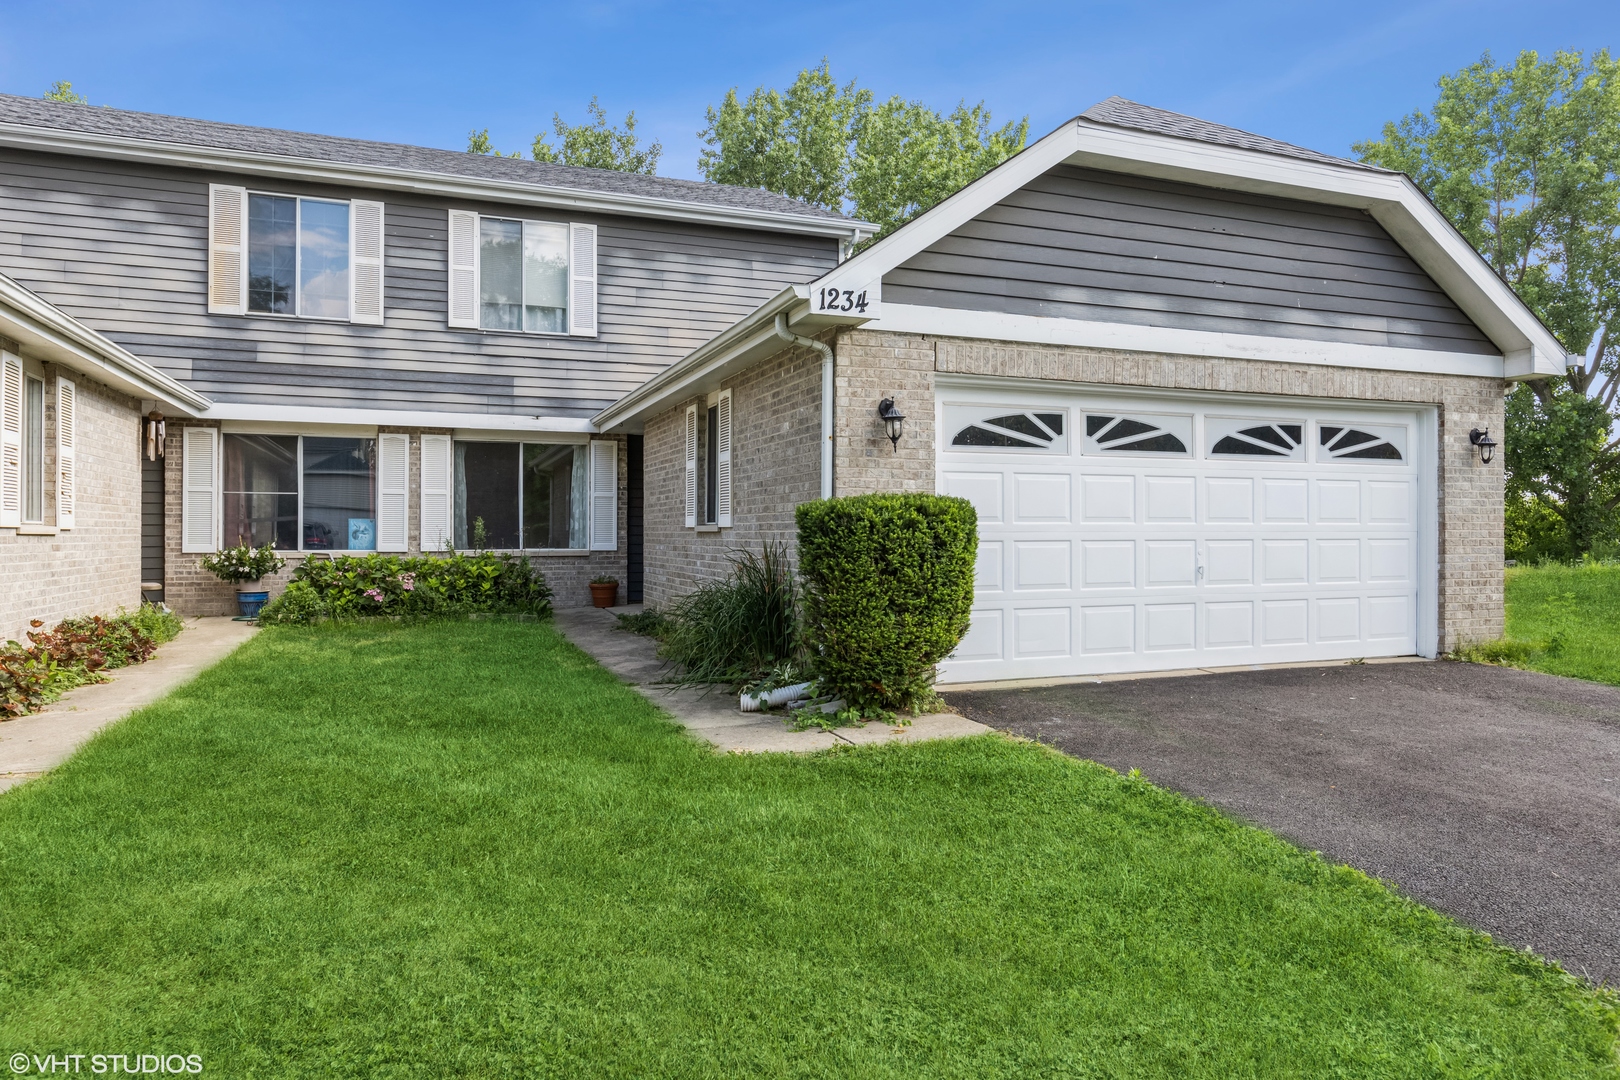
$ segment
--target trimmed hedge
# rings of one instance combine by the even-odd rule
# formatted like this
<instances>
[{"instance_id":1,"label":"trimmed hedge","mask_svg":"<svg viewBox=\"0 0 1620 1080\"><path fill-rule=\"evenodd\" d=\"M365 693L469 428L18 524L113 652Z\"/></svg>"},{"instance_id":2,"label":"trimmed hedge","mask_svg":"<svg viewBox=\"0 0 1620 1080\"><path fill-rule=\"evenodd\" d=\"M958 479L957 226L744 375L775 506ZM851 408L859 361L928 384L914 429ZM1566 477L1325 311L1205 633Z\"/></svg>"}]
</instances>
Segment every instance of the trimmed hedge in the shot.
<instances>
[{"instance_id":1,"label":"trimmed hedge","mask_svg":"<svg viewBox=\"0 0 1620 1080\"><path fill-rule=\"evenodd\" d=\"M313 622L322 619L373 616L448 616L481 613L521 613L543 615L550 613L552 592L541 573L525 557L491 553L412 557L375 554L308 559L295 570L285 592L261 610L259 620L265 624Z\"/></svg>"},{"instance_id":2,"label":"trimmed hedge","mask_svg":"<svg viewBox=\"0 0 1620 1080\"><path fill-rule=\"evenodd\" d=\"M817 501L800 505L796 512L801 581L805 592L805 635L822 689L861 711L915 709L930 703L936 664L951 653L968 629L977 543L976 512L965 499L925 494L878 494Z\"/></svg>"}]
</instances>

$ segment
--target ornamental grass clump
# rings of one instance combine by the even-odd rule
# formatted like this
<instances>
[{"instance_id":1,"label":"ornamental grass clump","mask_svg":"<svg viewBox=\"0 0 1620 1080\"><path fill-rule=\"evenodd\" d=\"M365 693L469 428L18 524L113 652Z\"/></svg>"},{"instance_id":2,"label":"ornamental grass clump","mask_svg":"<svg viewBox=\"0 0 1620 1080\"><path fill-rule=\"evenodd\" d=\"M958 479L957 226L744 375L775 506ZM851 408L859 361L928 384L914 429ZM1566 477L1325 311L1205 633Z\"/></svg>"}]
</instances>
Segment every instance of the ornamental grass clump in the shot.
<instances>
[{"instance_id":1,"label":"ornamental grass clump","mask_svg":"<svg viewBox=\"0 0 1620 1080\"><path fill-rule=\"evenodd\" d=\"M877 494L816 501L800 505L796 511L800 573L804 591L804 635L821 690L867 716L932 707L935 665L954 650L968 628L977 540L976 513L967 500L930 494Z\"/></svg>"},{"instance_id":2,"label":"ornamental grass clump","mask_svg":"<svg viewBox=\"0 0 1620 1080\"><path fill-rule=\"evenodd\" d=\"M732 574L726 581L706 584L675 603L668 612L658 654L678 666L678 674L668 681L679 684L726 684L735 688L750 684L784 665L802 665L804 653L798 615L798 592L783 545L765 545L760 553L744 550L731 552Z\"/></svg>"},{"instance_id":3,"label":"ornamental grass clump","mask_svg":"<svg viewBox=\"0 0 1620 1080\"><path fill-rule=\"evenodd\" d=\"M439 617L478 614L522 614L543 616L550 613L552 592L542 573L524 557L490 553L440 556L405 557L377 554L307 560L295 570L286 590L259 613L262 624L298 624L322 620L369 617Z\"/></svg>"}]
</instances>

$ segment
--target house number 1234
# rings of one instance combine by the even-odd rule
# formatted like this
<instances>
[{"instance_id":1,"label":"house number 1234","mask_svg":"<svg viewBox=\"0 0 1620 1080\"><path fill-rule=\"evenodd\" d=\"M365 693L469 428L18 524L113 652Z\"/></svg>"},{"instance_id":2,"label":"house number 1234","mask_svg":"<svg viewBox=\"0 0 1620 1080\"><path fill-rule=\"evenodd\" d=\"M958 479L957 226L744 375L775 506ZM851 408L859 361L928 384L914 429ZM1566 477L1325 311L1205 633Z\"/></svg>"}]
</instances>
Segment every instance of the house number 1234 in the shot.
<instances>
[{"instance_id":1,"label":"house number 1234","mask_svg":"<svg viewBox=\"0 0 1620 1080\"><path fill-rule=\"evenodd\" d=\"M844 290L823 287L817 290L815 312L853 312L864 313L868 310L869 304L866 290Z\"/></svg>"}]
</instances>

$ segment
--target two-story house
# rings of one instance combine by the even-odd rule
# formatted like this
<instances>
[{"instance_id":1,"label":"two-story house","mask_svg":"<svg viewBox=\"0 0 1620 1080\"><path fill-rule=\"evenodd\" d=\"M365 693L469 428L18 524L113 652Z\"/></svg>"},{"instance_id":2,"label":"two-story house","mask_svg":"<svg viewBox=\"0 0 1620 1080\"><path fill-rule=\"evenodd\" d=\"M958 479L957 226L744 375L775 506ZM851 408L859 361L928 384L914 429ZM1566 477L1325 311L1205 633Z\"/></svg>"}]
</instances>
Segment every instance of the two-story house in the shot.
<instances>
[{"instance_id":1,"label":"two-story house","mask_svg":"<svg viewBox=\"0 0 1620 1080\"><path fill-rule=\"evenodd\" d=\"M710 184L256 128L7 96L0 98L0 271L15 281L17 295L142 376L117 382L0 324L5 355L4 470L0 474L0 635L15 636L27 620L137 603L142 589L189 613L228 613L232 591L198 570L198 555L244 540L285 550L292 566L312 552L433 551L474 546L528 552L540 561L562 605L586 603L589 577L614 572L636 597L640 587L640 437L597 434L589 418L780 291L829 271L871 228L770 193ZM66 453L59 405L76 392L80 417Z\"/></svg>"}]
</instances>

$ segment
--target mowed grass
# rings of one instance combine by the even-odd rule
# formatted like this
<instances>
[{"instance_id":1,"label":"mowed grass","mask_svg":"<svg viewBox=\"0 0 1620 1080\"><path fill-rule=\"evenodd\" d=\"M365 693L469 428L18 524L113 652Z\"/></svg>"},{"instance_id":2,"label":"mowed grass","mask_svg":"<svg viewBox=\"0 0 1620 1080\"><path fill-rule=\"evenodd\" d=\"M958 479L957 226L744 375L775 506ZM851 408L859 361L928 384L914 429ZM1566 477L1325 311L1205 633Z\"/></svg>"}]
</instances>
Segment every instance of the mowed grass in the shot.
<instances>
[{"instance_id":1,"label":"mowed grass","mask_svg":"<svg viewBox=\"0 0 1620 1080\"><path fill-rule=\"evenodd\" d=\"M1526 648L1511 658L1517 665L1545 672L1620 685L1620 564L1554 565L1508 569L1506 587L1508 641L1522 643Z\"/></svg>"},{"instance_id":2,"label":"mowed grass","mask_svg":"<svg viewBox=\"0 0 1620 1080\"><path fill-rule=\"evenodd\" d=\"M0 1053L197 1053L213 1076L631 1077L1567 1077L1614 1075L1618 1016L1612 999L1529 956L1510 952L1367 879L1139 780L1001 737L798 756L720 757L697 744L543 624L480 622L265 632L190 686L105 733L56 773L0 797Z\"/></svg>"}]
</instances>

